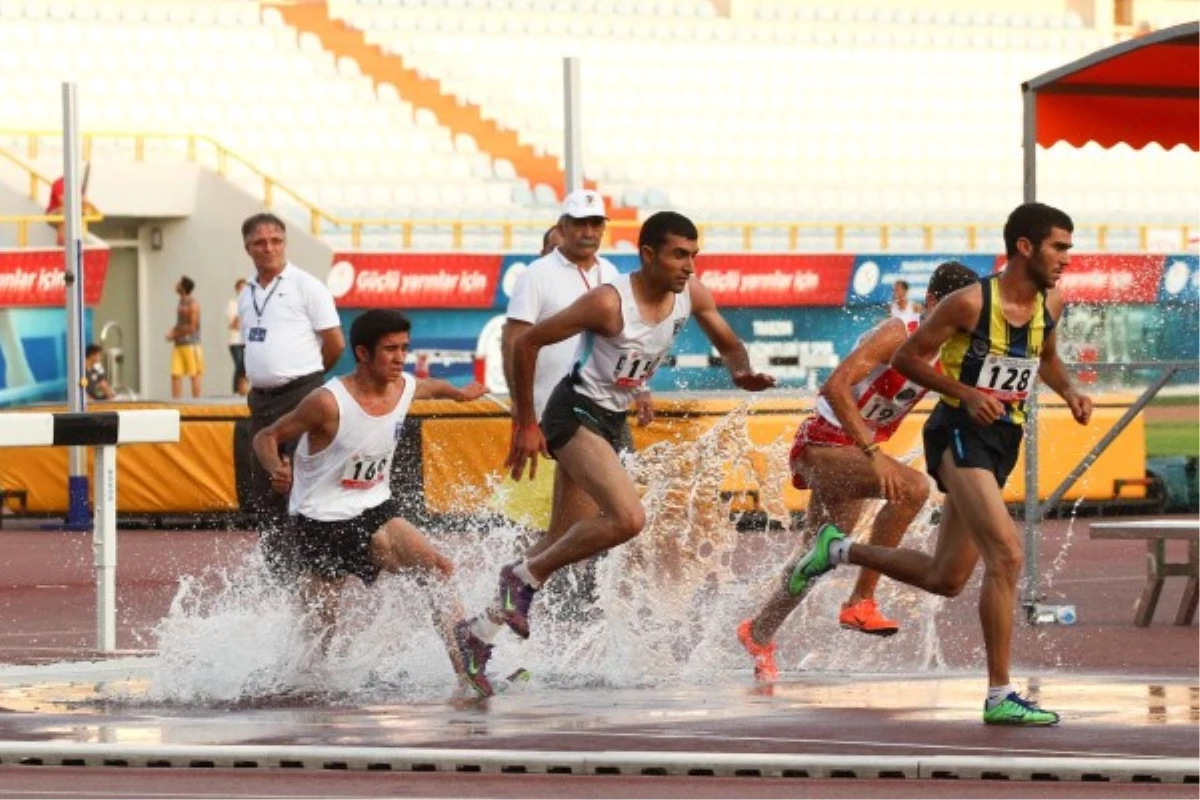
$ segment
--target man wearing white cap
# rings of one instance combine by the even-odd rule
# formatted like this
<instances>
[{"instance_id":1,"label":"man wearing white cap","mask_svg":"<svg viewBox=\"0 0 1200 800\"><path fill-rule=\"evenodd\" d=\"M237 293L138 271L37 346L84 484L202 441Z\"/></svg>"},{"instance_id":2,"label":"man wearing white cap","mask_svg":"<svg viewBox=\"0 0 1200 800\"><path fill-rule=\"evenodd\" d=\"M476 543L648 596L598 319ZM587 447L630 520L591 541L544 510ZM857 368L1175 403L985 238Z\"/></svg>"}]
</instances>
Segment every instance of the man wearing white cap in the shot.
<instances>
[{"instance_id":1,"label":"man wearing white cap","mask_svg":"<svg viewBox=\"0 0 1200 800\"><path fill-rule=\"evenodd\" d=\"M584 189L569 193L556 227L559 240L557 247L531 263L515 284L509 303L502 335L504 374L511 393L514 388L512 366L513 341L534 324L550 317L567 307L589 290L601 284L611 283L619 274L615 265L597 254L603 239L607 221L604 199L597 191ZM518 521L547 532L541 539L548 545L579 519L597 514L599 510L589 495L581 490L566 476L548 468L544 475L540 470L536 482L513 485L507 493L506 513ZM580 337L576 336L540 350L535 367L534 406L539 419L556 384L572 370ZM654 418L648 390L636 400L639 424L647 426ZM551 503L551 491L558 502Z\"/></svg>"}]
</instances>

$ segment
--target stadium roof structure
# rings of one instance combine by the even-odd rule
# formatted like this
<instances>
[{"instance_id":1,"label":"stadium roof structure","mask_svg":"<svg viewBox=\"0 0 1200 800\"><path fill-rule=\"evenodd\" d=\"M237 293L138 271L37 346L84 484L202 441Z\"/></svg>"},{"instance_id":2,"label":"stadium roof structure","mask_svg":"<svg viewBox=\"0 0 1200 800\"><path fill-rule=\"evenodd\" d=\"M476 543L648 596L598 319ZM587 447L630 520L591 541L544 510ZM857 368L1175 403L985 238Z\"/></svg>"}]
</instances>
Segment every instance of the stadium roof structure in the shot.
<instances>
[{"instance_id":1,"label":"stadium roof structure","mask_svg":"<svg viewBox=\"0 0 1200 800\"><path fill-rule=\"evenodd\" d=\"M1078 147L1093 141L1108 149L1122 142L1138 150L1154 142L1168 150L1181 144L1197 151L1200 145L1200 22L1188 22L1113 45L1023 83L1025 201L1036 199L1036 148L1062 142Z\"/></svg>"}]
</instances>

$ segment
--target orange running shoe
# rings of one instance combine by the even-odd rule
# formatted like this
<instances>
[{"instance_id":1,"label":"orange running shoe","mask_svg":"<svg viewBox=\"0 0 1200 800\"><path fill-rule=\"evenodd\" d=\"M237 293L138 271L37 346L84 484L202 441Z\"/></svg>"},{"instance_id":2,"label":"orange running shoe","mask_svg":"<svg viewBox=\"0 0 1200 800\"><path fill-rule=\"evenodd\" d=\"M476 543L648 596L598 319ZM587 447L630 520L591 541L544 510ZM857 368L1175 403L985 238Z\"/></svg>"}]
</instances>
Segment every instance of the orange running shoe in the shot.
<instances>
[{"instance_id":1,"label":"orange running shoe","mask_svg":"<svg viewBox=\"0 0 1200 800\"><path fill-rule=\"evenodd\" d=\"M885 637L893 635L898 632L899 626L898 622L886 618L880 613L874 598L866 598L854 603L847 603L843 605L839 615L839 621L842 628Z\"/></svg>"},{"instance_id":2,"label":"orange running shoe","mask_svg":"<svg viewBox=\"0 0 1200 800\"><path fill-rule=\"evenodd\" d=\"M757 682L772 682L779 679L779 673L775 661L775 644L759 645L751 638L751 631L752 619L747 619L738 626L737 637L754 661L754 675Z\"/></svg>"}]
</instances>

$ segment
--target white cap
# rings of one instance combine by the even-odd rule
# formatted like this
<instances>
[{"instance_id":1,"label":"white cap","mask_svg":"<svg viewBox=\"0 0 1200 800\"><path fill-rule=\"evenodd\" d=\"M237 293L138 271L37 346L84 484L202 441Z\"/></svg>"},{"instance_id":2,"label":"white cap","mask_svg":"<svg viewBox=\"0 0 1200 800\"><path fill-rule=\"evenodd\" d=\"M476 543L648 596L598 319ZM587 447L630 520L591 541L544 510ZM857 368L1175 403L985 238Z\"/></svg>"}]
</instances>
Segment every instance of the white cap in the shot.
<instances>
[{"instance_id":1,"label":"white cap","mask_svg":"<svg viewBox=\"0 0 1200 800\"><path fill-rule=\"evenodd\" d=\"M603 197L597 192L593 190L577 190L566 197L563 207L563 214L574 218L589 218L600 217L607 218Z\"/></svg>"}]
</instances>

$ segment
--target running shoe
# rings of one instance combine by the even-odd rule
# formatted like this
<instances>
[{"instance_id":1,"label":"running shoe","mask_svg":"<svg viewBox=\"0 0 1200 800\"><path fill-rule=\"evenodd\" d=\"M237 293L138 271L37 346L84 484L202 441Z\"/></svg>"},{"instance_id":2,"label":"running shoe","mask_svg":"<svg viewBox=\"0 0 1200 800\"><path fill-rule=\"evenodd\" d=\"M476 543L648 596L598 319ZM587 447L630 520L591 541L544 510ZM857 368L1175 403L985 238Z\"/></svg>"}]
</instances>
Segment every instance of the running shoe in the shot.
<instances>
[{"instance_id":1,"label":"running shoe","mask_svg":"<svg viewBox=\"0 0 1200 800\"><path fill-rule=\"evenodd\" d=\"M879 610L874 598L864 598L855 603L847 603L842 606L839 616L839 622L842 628L852 630L883 637L891 636L898 632L899 626L898 622L884 617Z\"/></svg>"},{"instance_id":2,"label":"running shoe","mask_svg":"<svg viewBox=\"0 0 1200 800\"><path fill-rule=\"evenodd\" d=\"M499 612L504 621L513 632L523 639L528 639L530 634L529 623L529 612L536 590L527 584L515 574L514 569L516 565L512 564L502 568L499 583Z\"/></svg>"},{"instance_id":3,"label":"running shoe","mask_svg":"<svg viewBox=\"0 0 1200 800\"><path fill-rule=\"evenodd\" d=\"M773 682L779 680L779 673L775 661L775 642L765 645L761 645L755 642L751 635L752 619L747 619L740 624L737 629L737 637L747 652L754 660L754 677L757 682Z\"/></svg>"},{"instance_id":4,"label":"running shoe","mask_svg":"<svg viewBox=\"0 0 1200 800\"><path fill-rule=\"evenodd\" d=\"M1057 724L1060 719L1057 713L1042 709L1030 700L1023 698L1015 691L1009 693L1005 698L991 707L985 702L983 718L986 725L1045 726Z\"/></svg>"},{"instance_id":5,"label":"running shoe","mask_svg":"<svg viewBox=\"0 0 1200 800\"><path fill-rule=\"evenodd\" d=\"M486 668L491 655L492 647L471 632L468 621L461 621L454 626L454 636L461 663L460 674L467 684L481 697L490 697L495 693L486 672Z\"/></svg>"},{"instance_id":6,"label":"running shoe","mask_svg":"<svg viewBox=\"0 0 1200 800\"><path fill-rule=\"evenodd\" d=\"M830 545L835 541L844 539L845 535L834 525L826 524L819 530L813 547L799 559L791 574L788 585L788 590L791 595L798 597L805 593L811 586L815 579L835 568L836 564L832 560L830 553Z\"/></svg>"}]
</instances>

